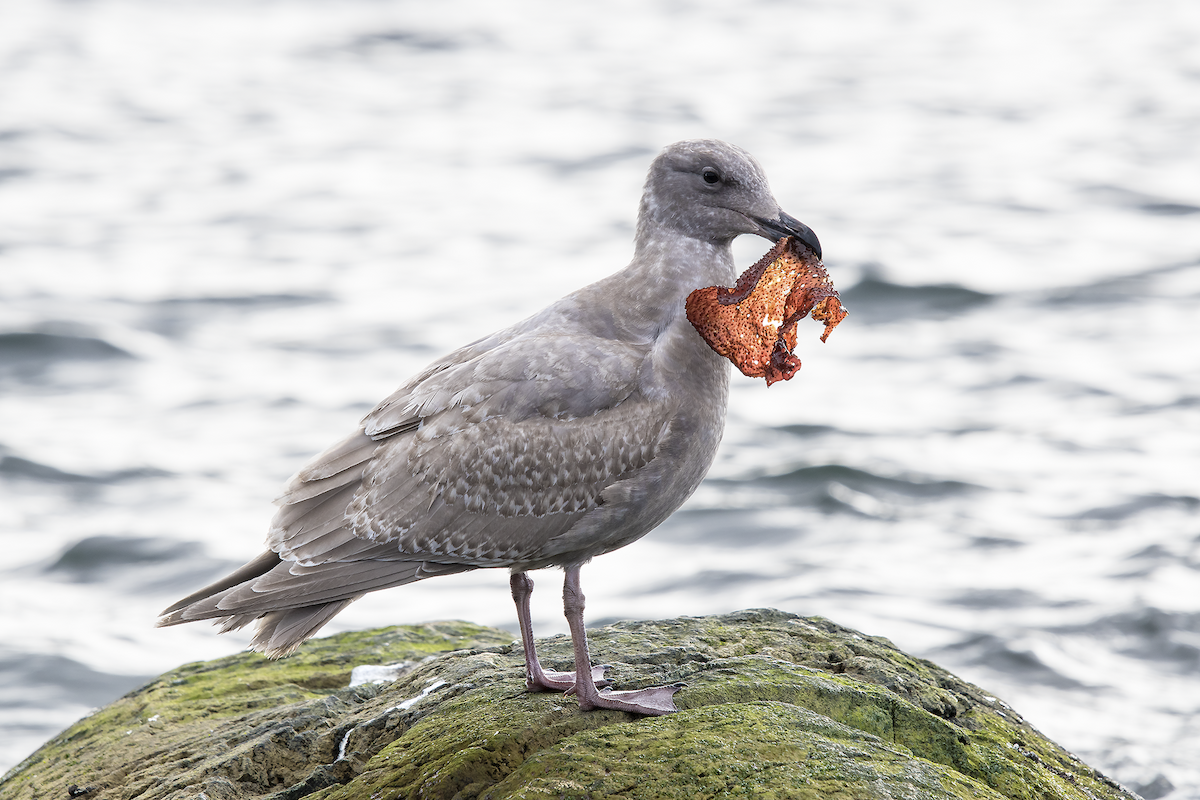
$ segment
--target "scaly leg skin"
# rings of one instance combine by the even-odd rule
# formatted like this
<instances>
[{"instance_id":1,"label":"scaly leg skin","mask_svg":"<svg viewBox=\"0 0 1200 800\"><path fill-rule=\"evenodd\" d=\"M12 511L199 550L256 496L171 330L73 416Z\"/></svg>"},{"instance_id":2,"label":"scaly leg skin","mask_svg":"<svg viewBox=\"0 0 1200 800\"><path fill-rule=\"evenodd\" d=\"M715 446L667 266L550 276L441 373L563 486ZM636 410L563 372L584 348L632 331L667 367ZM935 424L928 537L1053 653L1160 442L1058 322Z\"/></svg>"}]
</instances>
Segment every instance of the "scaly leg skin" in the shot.
<instances>
[{"instance_id":1,"label":"scaly leg skin","mask_svg":"<svg viewBox=\"0 0 1200 800\"><path fill-rule=\"evenodd\" d=\"M575 672L563 672L543 669L536 654L533 636L529 601L533 588L533 582L524 571L510 575L510 586L513 599L516 605L526 663L526 682L527 690L533 692L549 691L568 692L574 687L576 676ZM591 676L593 684L604 687L612 684L603 678L608 665L592 667Z\"/></svg>"},{"instance_id":2,"label":"scaly leg skin","mask_svg":"<svg viewBox=\"0 0 1200 800\"><path fill-rule=\"evenodd\" d=\"M599 690L593 681L587 679L590 658L583 618L585 599L580 587L580 565L566 567L564 583L564 611L571 631L574 650L577 676L573 692L578 697L581 710L586 711L598 708L618 710L639 714L656 716L676 712L672 696L686 685L682 683L628 691Z\"/></svg>"}]
</instances>

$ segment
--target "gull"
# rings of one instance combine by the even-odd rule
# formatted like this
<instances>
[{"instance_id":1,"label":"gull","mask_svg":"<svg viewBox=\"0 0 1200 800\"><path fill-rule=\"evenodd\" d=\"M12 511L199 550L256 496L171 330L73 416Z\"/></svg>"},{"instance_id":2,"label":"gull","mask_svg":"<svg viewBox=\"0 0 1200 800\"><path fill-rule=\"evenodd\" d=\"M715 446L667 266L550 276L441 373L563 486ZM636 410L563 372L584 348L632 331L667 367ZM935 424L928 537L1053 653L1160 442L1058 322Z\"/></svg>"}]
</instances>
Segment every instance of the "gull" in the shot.
<instances>
[{"instance_id":1,"label":"gull","mask_svg":"<svg viewBox=\"0 0 1200 800\"><path fill-rule=\"evenodd\" d=\"M375 407L352 434L318 455L289 480L268 533L267 551L233 573L162 611L159 626L213 618L225 633L258 621L251 648L274 658L287 655L350 603L369 592L479 568L508 568L524 651L528 690L572 692L583 710L612 709L647 715L671 713L680 684L614 692L604 678L605 666L592 668L584 626L580 570L591 558L631 544L661 523L693 493L711 465L723 432L730 376L729 363L710 348L685 317L685 299L694 288L733 284L737 275L730 244L740 234L755 234L772 241L793 235L820 256L820 244L812 230L780 209L758 162L742 148L716 140L687 140L666 147L650 165L638 213L633 260L624 269L564 297L535 315L438 359ZM534 584L527 572L552 567L564 569L564 610L573 642L575 671L560 672L542 668L535 650L529 603Z\"/></svg>"}]
</instances>

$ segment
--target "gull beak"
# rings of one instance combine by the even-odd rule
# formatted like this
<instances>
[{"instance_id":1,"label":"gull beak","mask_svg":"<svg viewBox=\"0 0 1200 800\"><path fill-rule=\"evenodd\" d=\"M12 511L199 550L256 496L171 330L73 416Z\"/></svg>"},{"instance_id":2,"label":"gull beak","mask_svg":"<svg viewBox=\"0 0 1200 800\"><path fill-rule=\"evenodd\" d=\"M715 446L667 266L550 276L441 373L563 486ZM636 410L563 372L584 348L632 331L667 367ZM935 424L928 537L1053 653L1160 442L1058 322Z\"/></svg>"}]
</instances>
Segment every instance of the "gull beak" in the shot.
<instances>
[{"instance_id":1,"label":"gull beak","mask_svg":"<svg viewBox=\"0 0 1200 800\"><path fill-rule=\"evenodd\" d=\"M775 242L786 236L793 236L814 252L818 258L822 258L822 249L816 234L805 224L781 211L776 219L756 218L752 219L759 227L758 234Z\"/></svg>"}]
</instances>

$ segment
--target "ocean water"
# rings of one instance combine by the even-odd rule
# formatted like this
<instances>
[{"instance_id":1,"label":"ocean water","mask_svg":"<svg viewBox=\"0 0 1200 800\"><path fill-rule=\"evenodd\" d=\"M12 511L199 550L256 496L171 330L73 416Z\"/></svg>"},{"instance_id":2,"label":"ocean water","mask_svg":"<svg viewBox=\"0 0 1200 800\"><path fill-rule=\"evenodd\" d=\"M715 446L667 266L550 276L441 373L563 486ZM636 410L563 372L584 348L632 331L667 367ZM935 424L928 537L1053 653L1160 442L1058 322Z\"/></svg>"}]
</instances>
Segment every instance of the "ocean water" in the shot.
<instances>
[{"instance_id":1,"label":"ocean water","mask_svg":"<svg viewBox=\"0 0 1200 800\"><path fill-rule=\"evenodd\" d=\"M965 5L938 0L612 3L597 7L531 2L5 0L0 27L0 580L0 769L7 769L82 715L176 664L238 651L249 639L201 625L153 629L160 608L257 553L284 480L423 364L626 264L644 171L659 148L682 137L720 137L745 146L762 161L783 208L815 228L850 315L822 346L817 325L801 323L798 377L771 387L736 376L725 441L708 479L682 510L640 543L598 559L583 570L591 623L772 606L847 623L937 661L1003 697L1050 737L1151 800L1200 797L1200 53L1200 5L1182 0L993 0ZM454 617L515 629L504 571L479 571L372 595L348 608L326 631ZM541 635L564 632L556 572L535 574L534 621ZM744 237L734 248L746 266L770 245Z\"/></svg>"}]
</instances>

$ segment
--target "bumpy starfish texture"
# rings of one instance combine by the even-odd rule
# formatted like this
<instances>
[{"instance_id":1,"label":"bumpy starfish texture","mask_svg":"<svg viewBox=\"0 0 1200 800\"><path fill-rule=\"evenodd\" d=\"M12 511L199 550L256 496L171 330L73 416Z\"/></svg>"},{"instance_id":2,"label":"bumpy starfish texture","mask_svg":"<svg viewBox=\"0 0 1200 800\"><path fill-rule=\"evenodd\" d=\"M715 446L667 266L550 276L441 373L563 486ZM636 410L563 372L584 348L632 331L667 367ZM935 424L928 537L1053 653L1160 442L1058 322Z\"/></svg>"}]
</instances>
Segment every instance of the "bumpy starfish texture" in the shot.
<instances>
[{"instance_id":1,"label":"bumpy starfish texture","mask_svg":"<svg viewBox=\"0 0 1200 800\"><path fill-rule=\"evenodd\" d=\"M690 292L685 305L687 318L713 350L733 363L747 377L764 377L768 386L780 380L788 380L800 369L801 361L792 352L796 345L796 329L798 321L811 313L813 319L826 325L821 337L822 343L848 313L841 305L840 298L819 258L793 237L785 237L740 276L734 287L710 286Z\"/></svg>"}]
</instances>

